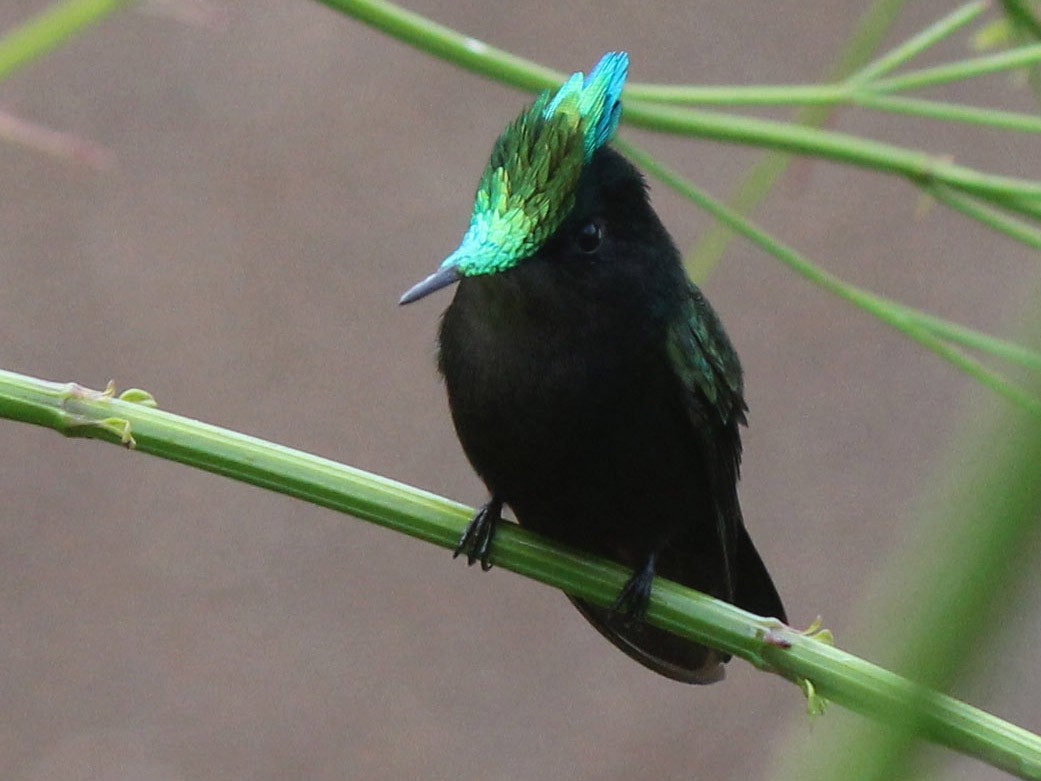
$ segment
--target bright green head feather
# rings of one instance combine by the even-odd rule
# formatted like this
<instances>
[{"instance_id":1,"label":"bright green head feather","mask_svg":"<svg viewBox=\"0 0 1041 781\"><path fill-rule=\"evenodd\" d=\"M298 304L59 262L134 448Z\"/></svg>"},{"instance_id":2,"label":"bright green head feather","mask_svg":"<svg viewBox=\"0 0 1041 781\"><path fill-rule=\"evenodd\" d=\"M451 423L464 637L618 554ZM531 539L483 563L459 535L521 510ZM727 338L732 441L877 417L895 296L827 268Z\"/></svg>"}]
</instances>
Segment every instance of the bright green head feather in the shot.
<instances>
[{"instance_id":1,"label":"bright green head feather","mask_svg":"<svg viewBox=\"0 0 1041 781\"><path fill-rule=\"evenodd\" d=\"M607 143L616 131L621 111L620 95L627 75L628 55L622 51L606 54L586 78L582 73L575 73L554 93L547 89L499 136L478 186L469 228L458 249L442 263L441 270L452 269L463 277L505 271L536 252L559 227L572 208L581 171L597 149Z\"/></svg>"}]
</instances>

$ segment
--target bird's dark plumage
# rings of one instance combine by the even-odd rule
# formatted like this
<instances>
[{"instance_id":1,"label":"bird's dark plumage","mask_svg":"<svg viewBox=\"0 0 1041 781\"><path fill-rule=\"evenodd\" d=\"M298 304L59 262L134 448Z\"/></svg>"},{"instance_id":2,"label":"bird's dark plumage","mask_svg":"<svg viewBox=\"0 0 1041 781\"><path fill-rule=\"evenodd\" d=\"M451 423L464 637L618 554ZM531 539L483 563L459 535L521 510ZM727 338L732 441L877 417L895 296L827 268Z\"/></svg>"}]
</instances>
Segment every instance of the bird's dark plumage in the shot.
<instances>
[{"instance_id":1,"label":"bird's dark plumage","mask_svg":"<svg viewBox=\"0 0 1041 781\"><path fill-rule=\"evenodd\" d=\"M740 427L745 421L742 373L738 358L714 311L696 286L687 279L674 244L649 203L642 176L620 154L605 146L594 152L578 180L573 207L559 227L534 254L506 270L462 278L441 323L439 361L455 426L467 456L492 493L493 503L473 532L491 534L502 502L512 508L522 526L578 548L615 560L635 570L620 611L571 600L606 638L647 667L682 682L708 683L721 678L724 655L637 620L649 594L650 576L658 574L760 614L786 619L778 594L745 529L736 491L741 455ZM479 556L479 540L470 539L467 552Z\"/></svg>"},{"instance_id":2,"label":"bird's dark plumage","mask_svg":"<svg viewBox=\"0 0 1041 781\"><path fill-rule=\"evenodd\" d=\"M456 551L487 568L492 540L504 504L512 508L521 525L575 547L616 560L634 572L611 609L571 598L583 615L614 644L652 670L683 682L709 683L722 678L725 655L642 622L656 573L763 615L786 618L775 588L745 529L736 492L745 409L740 363L714 311L683 271L677 250L651 207L642 177L630 163L606 145L617 128L629 57L623 52L608 52L587 76L576 72L556 91L545 91L499 136L478 186L469 228L461 243L436 272L406 292L400 303L409 303L450 284L459 285L441 323L439 363L460 442L493 496L470 524Z\"/></svg>"}]
</instances>

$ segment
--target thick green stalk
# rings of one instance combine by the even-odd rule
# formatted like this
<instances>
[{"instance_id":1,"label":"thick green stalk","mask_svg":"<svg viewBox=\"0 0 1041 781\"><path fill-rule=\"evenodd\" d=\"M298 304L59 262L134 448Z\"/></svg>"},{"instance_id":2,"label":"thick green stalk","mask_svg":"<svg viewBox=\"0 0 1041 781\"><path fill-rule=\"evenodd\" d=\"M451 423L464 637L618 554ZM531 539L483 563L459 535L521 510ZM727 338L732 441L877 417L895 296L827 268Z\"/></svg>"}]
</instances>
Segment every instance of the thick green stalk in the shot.
<instances>
[{"instance_id":1,"label":"thick green stalk","mask_svg":"<svg viewBox=\"0 0 1041 781\"><path fill-rule=\"evenodd\" d=\"M116 398L111 391L101 392L0 371L0 416L48 427L68 436L90 437L112 442L336 509L451 549L472 512L464 506L402 484L296 450L158 410L147 394L133 389ZM838 704L875 719L898 725L913 715L920 736L968 754L1021 777L1041 779L1041 737L952 698L921 687L864 660L838 650L815 635L807 635L659 578L655 582L647 617L652 623L744 658L758 668L775 672ZM506 523L496 535L491 558L497 565L600 604L610 604L631 573L617 565L563 548Z\"/></svg>"},{"instance_id":2,"label":"thick green stalk","mask_svg":"<svg viewBox=\"0 0 1041 781\"><path fill-rule=\"evenodd\" d=\"M130 0L66 0L53 5L37 16L4 34L0 41L0 82L19 68L56 48L70 37L122 7L129 4Z\"/></svg>"}]
</instances>

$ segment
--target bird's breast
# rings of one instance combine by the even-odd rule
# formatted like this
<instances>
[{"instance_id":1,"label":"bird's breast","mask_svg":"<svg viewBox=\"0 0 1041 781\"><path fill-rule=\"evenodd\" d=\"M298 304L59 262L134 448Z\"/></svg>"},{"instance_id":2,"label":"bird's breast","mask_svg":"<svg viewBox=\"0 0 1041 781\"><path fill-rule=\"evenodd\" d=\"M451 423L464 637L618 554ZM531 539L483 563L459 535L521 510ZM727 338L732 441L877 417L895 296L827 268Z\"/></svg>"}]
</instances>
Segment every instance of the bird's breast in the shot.
<instances>
[{"instance_id":1,"label":"bird's breast","mask_svg":"<svg viewBox=\"0 0 1041 781\"><path fill-rule=\"evenodd\" d=\"M648 344L638 344L640 333L612 327L611 312L589 311L583 302L537 299L519 293L512 296L478 291L477 295L462 287L444 316L440 337L440 365L454 413L466 413L484 418L486 425L514 427L520 418L529 423L540 421L567 429L592 415L607 415L638 387L634 379L656 351Z\"/></svg>"},{"instance_id":2,"label":"bird's breast","mask_svg":"<svg viewBox=\"0 0 1041 781\"><path fill-rule=\"evenodd\" d=\"M609 318L598 322L549 308L499 307L493 313L458 295L441 323L440 362L455 427L468 458L492 491L512 506L522 523L538 530L550 530L563 541L579 542L587 523L631 524L651 492L685 492L692 466L685 419L663 345L650 328L617 328Z\"/></svg>"}]
</instances>

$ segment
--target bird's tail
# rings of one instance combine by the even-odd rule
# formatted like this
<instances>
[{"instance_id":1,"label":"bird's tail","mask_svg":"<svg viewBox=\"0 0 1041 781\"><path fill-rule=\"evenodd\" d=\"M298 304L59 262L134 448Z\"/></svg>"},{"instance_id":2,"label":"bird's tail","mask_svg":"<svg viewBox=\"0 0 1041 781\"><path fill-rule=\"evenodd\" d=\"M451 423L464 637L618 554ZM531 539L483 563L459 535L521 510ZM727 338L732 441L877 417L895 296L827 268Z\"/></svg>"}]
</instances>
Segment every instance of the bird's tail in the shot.
<instances>
[{"instance_id":1,"label":"bird's tail","mask_svg":"<svg viewBox=\"0 0 1041 781\"><path fill-rule=\"evenodd\" d=\"M725 678L725 665L730 656L654 626L629 619L624 613L569 596L570 600L582 614L601 634L629 656L651 670L671 679L690 684L712 684ZM771 578L744 527L740 523L733 572L735 596L732 602L741 608L758 615L771 616L787 623L785 611Z\"/></svg>"},{"instance_id":2,"label":"bird's tail","mask_svg":"<svg viewBox=\"0 0 1041 781\"><path fill-rule=\"evenodd\" d=\"M619 611L606 607L602 607L581 599L569 596L570 600L582 614L600 633L617 647L642 665L664 676L681 682L695 684L712 684L725 678L724 664L730 657L723 653L698 644L662 629L642 622L632 621Z\"/></svg>"}]
</instances>

